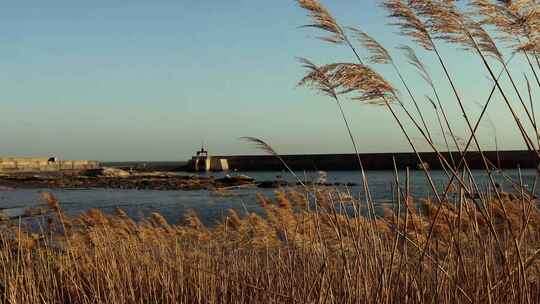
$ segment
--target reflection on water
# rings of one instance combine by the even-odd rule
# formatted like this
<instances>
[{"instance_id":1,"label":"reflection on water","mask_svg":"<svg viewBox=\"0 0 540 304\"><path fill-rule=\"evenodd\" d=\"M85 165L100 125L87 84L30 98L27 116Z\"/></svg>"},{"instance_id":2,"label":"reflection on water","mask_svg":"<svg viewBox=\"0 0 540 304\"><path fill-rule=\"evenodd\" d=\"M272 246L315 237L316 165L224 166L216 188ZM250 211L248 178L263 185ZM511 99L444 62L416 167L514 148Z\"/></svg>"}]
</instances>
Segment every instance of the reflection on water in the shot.
<instances>
[{"instance_id":1,"label":"reflection on water","mask_svg":"<svg viewBox=\"0 0 540 304\"><path fill-rule=\"evenodd\" d=\"M205 224L213 224L222 219L229 209L234 209L241 214L248 212L263 213L255 198L256 192L272 197L274 190L251 187L238 189L214 192L204 190L196 191L163 191L102 189L76 190L20 189L8 191L0 191L0 208L19 208L34 207L40 203L40 191L50 191L60 200L62 209L72 216L91 208L97 208L110 214L118 207L124 210L129 216L138 219L153 212L160 212L170 223L177 223L182 219L182 215L188 210L194 210L201 218ZM390 205L393 197L394 175L389 171L368 172L369 186L373 197L379 207ZM351 183L358 184L348 189L354 196L358 196L361 191L361 176L359 172L331 171L327 173L327 182L344 184ZM411 171L410 178L410 190L413 195L420 197L426 197L433 194L422 171ZM278 175L286 180L294 182L293 178L284 172L247 172L243 173L254 178L258 181L275 180ZM447 178L444 172L432 171L432 177L436 187L444 187ZM523 184L533 187L535 175L535 170L522 170ZM296 172L304 181L316 181L320 176L318 172ZM474 171L478 185L485 187L488 183L488 179L482 171ZM497 181L507 191L511 191L511 184L507 182L500 176L496 176ZM504 172L515 180L519 180L517 169ZM403 185L405 179L404 172L400 172L400 181ZM211 173L216 177L221 177L224 173ZM346 186L340 186L344 191Z\"/></svg>"}]
</instances>

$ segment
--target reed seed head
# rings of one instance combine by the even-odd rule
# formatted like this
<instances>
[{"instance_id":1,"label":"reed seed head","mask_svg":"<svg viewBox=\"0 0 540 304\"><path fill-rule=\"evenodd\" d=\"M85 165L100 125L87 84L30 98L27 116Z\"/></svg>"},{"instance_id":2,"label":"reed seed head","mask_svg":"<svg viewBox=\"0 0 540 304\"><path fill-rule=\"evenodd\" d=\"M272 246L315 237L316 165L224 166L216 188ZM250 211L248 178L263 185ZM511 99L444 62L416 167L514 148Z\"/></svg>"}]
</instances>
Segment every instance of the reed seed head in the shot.
<instances>
[{"instance_id":1,"label":"reed seed head","mask_svg":"<svg viewBox=\"0 0 540 304\"><path fill-rule=\"evenodd\" d=\"M352 63L337 63L324 66L322 70L326 72L328 78L340 90L336 93L340 95L353 93L352 99L372 104L383 104L395 101L397 92L395 88L383 77L371 68L365 65Z\"/></svg>"},{"instance_id":2,"label":"reed seed head","mask_svg":"<svg viewBox=\"0 0 540 304\"><path fill-rule=\"evenodd\" d=\"M365 49L370 53L368 58L371 63L376 64L388 64L392 62L392 58L387 50L376 40L372 37L366 33L354 27L349 27L350 31L353 32L354 37L356 37Z\"/></svg>"},{"instance_id":3,"label":"reed seed head","mask_svg":"<svg viewBox=\"0 0 540 304\"><path fill-rule=\"evenodd\" d=\"M321 4L317 1L313 0L297 0L298 4L304 9L308 11L309 16L313 22L310 24L304 25L304 27L310 27L319 29L330 34L329 36L323 36L318 38L324 41L335 44L340 44L344 43L348 41L344 31L329 11Z\"/></svg>"},{"instance_id":4,"label":"reed seed head","mask_svg":"<svg viewBox=\"0 0 540 304\"><path fill-rule=\"evenodd\" d=\"M389 13L389 17L390 17L397 21L390 23L399 27L401 34L408 36L426 50L433 51L433 45L428 31L425 24L403 0L384 0L382 5Z\"/></svg>"}]
</instances>

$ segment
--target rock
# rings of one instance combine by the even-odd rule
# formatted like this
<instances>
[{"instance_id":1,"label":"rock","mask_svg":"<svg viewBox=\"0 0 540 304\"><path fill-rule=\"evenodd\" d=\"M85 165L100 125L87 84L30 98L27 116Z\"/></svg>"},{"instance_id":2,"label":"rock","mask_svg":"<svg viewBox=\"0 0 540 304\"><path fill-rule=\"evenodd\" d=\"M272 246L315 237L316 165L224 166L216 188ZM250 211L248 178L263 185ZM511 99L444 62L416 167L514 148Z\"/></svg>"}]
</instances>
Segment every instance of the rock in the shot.
<instances>
[{"instance_id":1,"label":"rock","mask_svg":"<svg viewBox=\"0 0 540 304\"><path fill-rule=\"evenodd\" d=\"M29 208L25 210L23 216L26 217L33 217L46 214L51 211L48 209L40 207L35 207L37 208Z\"/></svg>"},{"instance_id":2,"label":"rock","mask_svg":"<svg viewBox=\"0 0 540 304\"><path fill-rule=\"evenodd\" d=\"M216 183L229 186L243 185L248 184L252 184L255 180L252 178L244 175L232 176L227 175L223 178L214 180Z\"/></svg>"},{"instance_id":3,"label":"rock","mask_svg":"<svg viewBox=\"0 0 540 304\"><path fill-rule=\"evenodd\" d=\"M106 167L102 168L86 170L80 174L87 177L123 177L129 177L130 173L127 171L121 169Z\"/></svg>"},{"instance_id":4,"label":"rock","mask_svg":"<svg viewBox=\"0 0 540 304\"><path fill-rule=\"evenodd\" d=\"M102 171L102 175L108 177L129 177L130 175L131 174L127 171L120 169L105 167Z\"/></svg>"},{"instance_id":5,"label":"rock","mask_svg":"<svg viewBox=\"0 0 540 304\"><path fill-rule=\"evenodd\" d=\"M139 172L131 173L131 176L143 178L168 178L177 177L179 176L177 173L171 172L149 171L151 172Z\"/></svg>"},{"instance_id":6,"label":"rock","mask_svg":"<svg viewBox=\"0 0 540 304\"><path fill-rule=\"evenodd\" d=\"M81 177L97 177L101 175L103 170L104 169L98 168L100 169L91 169L83 171L80 174Z\"/></svg>"}]
</instances>

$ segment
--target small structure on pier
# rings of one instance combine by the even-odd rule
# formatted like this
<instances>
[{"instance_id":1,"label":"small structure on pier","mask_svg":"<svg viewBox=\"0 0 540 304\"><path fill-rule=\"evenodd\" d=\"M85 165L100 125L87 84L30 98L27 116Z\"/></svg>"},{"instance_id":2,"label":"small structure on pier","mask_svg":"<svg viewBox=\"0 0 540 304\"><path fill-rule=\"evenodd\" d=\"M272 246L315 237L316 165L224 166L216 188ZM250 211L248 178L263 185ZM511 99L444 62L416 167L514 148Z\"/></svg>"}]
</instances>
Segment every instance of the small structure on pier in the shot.
<instances>
[{"instance_id":1,"label":"small structure on pier","mask_svg":"<svg viewBox=\"0 0 540 304\"><path fill-rule=\"evenodd\" d=\"M187 167L189 171L198 172L221 171L228 171L229 169L228 160L219 158L213 158L209 155L208 150L201 146L201 149L198 151L196 153L188 163Z\"/></svg>"},{"instance_id":2,"label":"small structure on pier","mask_svg":"<svg viewBox=\"0 0 540 304\"><path fill-rule=\"evenodd\" d=\"M194 163L194 171L198 172L205 171L210 171L210 167L211 158L208 154L208 151L202 145L200 150L196 152L196 156L193 157L192 160Z\"/></svg>"}]
</instances>

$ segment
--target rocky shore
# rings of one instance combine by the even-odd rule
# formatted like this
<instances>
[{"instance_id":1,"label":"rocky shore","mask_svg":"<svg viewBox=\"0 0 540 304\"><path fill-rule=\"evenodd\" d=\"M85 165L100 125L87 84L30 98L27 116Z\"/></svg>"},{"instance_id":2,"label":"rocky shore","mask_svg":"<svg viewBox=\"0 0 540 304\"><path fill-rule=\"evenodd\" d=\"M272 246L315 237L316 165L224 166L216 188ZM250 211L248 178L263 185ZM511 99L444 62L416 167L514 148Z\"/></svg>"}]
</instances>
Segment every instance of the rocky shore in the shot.
<instances>
[{"instance_id":1,"label":"rocky shore","mask_svg":"<svg viewBox=\"0 0 540 304\"><path fill-rule=\"evenodd\" d=\"M195 175L164 172L130 172L118 169L108 168L89 170L67 174L18 174L4 175L0 176L0 190L19 189L45 188L52 189L90 189L94 188L115 189L158 190L183 190L187 191L198 190L211 190L235 187L247 187L274 188L298 185L295 183L289 183L282 180L259 181L242 175L227 176L223 178L217 178L210 176ZM340 184L324 184L324 186L337 186ZM355 184L348 184L349 187Z\"/></svg>"}]
</instances>

